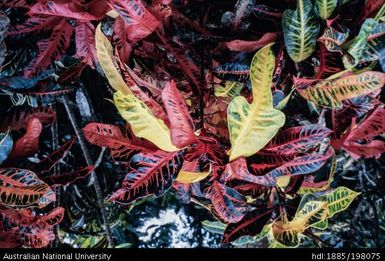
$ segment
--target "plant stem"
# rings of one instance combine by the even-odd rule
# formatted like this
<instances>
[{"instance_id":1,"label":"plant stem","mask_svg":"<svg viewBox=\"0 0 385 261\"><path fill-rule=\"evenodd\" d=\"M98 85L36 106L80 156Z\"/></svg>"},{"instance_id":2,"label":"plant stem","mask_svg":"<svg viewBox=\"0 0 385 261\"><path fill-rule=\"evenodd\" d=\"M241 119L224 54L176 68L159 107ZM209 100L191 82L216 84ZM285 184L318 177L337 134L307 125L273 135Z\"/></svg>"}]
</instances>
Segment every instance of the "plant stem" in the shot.
<instances>
[{"instance_id":1,"label":"plant stem","mask_svg":"<svg viewBox=\"0 0 385 261\"><path fill-rule=\"evenodd\" d=\"M76 120L73 112L69 104L68 97L64 94L62 101L64 105L70 121L72 125L77 137L85 159L87 164L90 166L94 165L91 158L90 154L86 145L86 142L83 133L79 127ZM96 175L95 171L91 171L91 178L94 182L93 183L97 198L97 203L100 209L101 214L103 223L105 230L106 236L110 247L114 247L114 244L112 236L110 224L109 224L106 211L104 207L102 192L99 182Z\"/></svg>"}]
</instances>

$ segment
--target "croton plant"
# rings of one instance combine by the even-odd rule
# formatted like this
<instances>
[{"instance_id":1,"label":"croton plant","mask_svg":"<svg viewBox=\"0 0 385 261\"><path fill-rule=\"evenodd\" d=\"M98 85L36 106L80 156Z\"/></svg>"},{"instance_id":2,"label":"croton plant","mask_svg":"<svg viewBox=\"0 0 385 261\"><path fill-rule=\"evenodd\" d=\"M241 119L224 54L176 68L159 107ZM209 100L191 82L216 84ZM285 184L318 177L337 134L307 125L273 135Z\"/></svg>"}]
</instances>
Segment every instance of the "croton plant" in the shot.
<instances>
[{"instance_id":1,"label":"croton plant","mask_svg":"<svg viewBox=\"0 0 385 261\"><path fill-rule=\"evenodd\" d=\"M131 208L147 199L174 193L181 202L196 205L208 212L203 227L212 232L222 234L224 246L250 244L264 240L270 247L297 247L305 240L317 240L319 234L329 229L329 222L338 213L346 210L361 192L340 185L334 178L338 168L343 168L346 161L360 162L365 158L379 159L384 151L385 112L382 91L385 82L385 0L375 0L99 0L1 0L0 5L0 61L2 65L0 76L0 197L0 247L45 247L53 243L61 222L71 207L59 200L74 191L69 188L86 179L93 187L98 198L94 213L100 214L109 247L115 245L105 204L119 205L121 209ZM124 178L114 174L114 169L101 175L98 169L101 161L108 161L124 170ZM109 151L98 159L90 150L91 144ZM67 116L73 127L72 133L57 127ZM89 92L99 99L89 114ZM69 154L76 154L77 161L86 160L82 166L66 160ZM103 183L105 176L115 186Z\"/></svg>"}]
</instances>

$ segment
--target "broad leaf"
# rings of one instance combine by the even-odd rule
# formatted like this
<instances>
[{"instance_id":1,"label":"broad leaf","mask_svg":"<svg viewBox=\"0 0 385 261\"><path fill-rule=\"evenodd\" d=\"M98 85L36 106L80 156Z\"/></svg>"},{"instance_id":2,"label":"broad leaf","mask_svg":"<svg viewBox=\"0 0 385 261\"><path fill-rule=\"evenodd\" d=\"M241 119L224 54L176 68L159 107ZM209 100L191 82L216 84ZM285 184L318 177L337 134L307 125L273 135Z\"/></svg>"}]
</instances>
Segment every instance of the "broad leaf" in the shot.
<instances>
[{"instance_id":1,"label":"broad leaf","mask_svg":"<svg viewBox=\"0 0 385 261\"><path fill-rule=\"evenodd\" d=\"M108 0L107 2L112 8L118 12L118 13L127 24L129 26L128 34L131 34L130 38L132 42L136 42L141 40L149 35L156 30L156 29L161 23L146 9L141 0Z\"/></svg>"},{"instance_id":2,"label":"broad leaf","mask_svg":"<svg viewBox=\"0 0 385 261\"><path fill-rule=\"evenodd\" d=\"M315 13L314 8L310 0L298 0L296 10L286 10L283 14L283 18L282 22L284 39L286 48L289 55L294 62L300 62L306 59L315 51L316 43L317 38L320 30L319 22Z\"/></svg>"},{"instance_id":3,"label":"broad leaf","mask_svg":"<svg viewBox=\"0 0 385 261\"><path fill-rule=\"evenodd\" d=\"M338 4L338 0L316 0L316 4L318 11L320 17L325 20L329 18L333 13Z\"/></svg>"},{"instance_id":4,"label":"broad leaf","mask_svg":"<svg viewBox=\"0 0 385 261\"><path fill-rule=\"evenodd\" d=\"M318 81L298 78L294 78L295 85L301 96L308 100L313 102L317 105L332 108L342 108L342 101L356 97L369 94L383 87L385 83L385 74L381 72L369 71L358 74L345 76L340 78L328 80L322 80Z\"/></svg>"},{"instance_id":5,"label":"broad leaf","mask_svg":"<svg viewBox=\"0 0 385 261\"><path fill-rule=\"evenodd\" d=\"M228 126L230 134L231 147L230 156L230 161L243 156L250 156L254 154L264 147L275 135L280 127L282 127L285 121L285 115L281 112L273 108L271 91L270 87L275 61L274 55L271 49L271 44L257 52L252 61L250 70L250 74L252 85L253 101L250 105L245 98L241 96L236 97L228 106Z\"/></svg>"},{"instance_id":6,"label":"broad leaf","mask_svg":"<svg viewBox=\"0 0 385 261\"><path fill-rule=\"evenodd\" d=\"M9 157L10 160L20 159L26 157L32 156L38 151L39 147L39 138L42 131L42 125L39 119L33 118L29 120L26 128L26 132L21 138L16 141L10 154Z\"/></svg>"},{"instance_id":7,"label":"broad leaf","mask_svg":"<svg viewBox=\"0 0 385 261\"><path fill-rule=\"evenodd\" d=\"M9 168L5 169L0 169L0 179L1 183L0 188L0 204L2 205L14 207L31 206L29 205L38 204L44 206L51 202L43 202L46 200L43 198L49 194L53 193L49 186L38 178L35 173L28 170L19 169L13 168Z\"/></svg>"}]
</instances>

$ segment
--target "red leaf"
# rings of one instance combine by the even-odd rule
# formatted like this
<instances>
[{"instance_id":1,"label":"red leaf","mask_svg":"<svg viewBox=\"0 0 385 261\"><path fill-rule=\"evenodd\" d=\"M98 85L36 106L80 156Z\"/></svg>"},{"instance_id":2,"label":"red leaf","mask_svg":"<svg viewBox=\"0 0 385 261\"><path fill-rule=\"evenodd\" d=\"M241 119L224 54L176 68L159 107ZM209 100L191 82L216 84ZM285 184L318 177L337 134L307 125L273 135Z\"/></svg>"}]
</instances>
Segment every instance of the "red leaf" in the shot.
<instances>
[{"instance_id":1,"label":"red leaf","mask_svg":"<svg viewBox=\"0 0 385 261\"><path fill-rule=\"evenodd\" d=\"M114 33L112 38L112 42L114 46L116 46L117 49L119 53L119 57L120 57L123 63L127 63L129 60L130 55L132 50L131 44L129 43L129 39L127 35L128 29L129 31L128 26L121 17L117 17L115 20L113 28Z\"/></svg>"},{"instance_id":2,"label":"red leaf","mask_svg":"<svg viewBox=\"0 0 385 261\"><path fill-rule=\"evenodd\" d=\"M162 99L168 115L170 123L170 128L172 143L179 148L182 148L197 142L197 139L193 131L194 129L194 125L190 116L184 99L178 90L174 81L170 81L162 91Z\"/></svg>"},{"instance_id":3,"label":"red leaf","mask_svg":"<svg viewBox=\"0 0 385 261\"><path fill-rule=\"evenodd\" d=\"M67 153L70 149L76 140L76 138L72 138L64 144L59 148L37 163L32 166L31 170L38 173L39 173L40 178L42 176L42 172L45 173L49 173L49 172L61 159L65 157Z\"/></svg>"},{"instance_id":4,"label":"red leaf","mask_svg":"<svg viewBox=\"0 0 385 261\"><path fill-rule=\"evenodd\" d=\"M154 150L155 146L143 140L123 134L120 128L116 126L108 124L96 123L88 123L83 129L83 132L86 139L92 144L102 147L107 147L111 150L111 154L114 159L124 159L131 156L132 153L139 151L149 151Z\"/></svg>"},{"instance_id":5,"label":"red leaf","mask_svg":"<svg viewBox=\"0 0 385 261\"><path fill-rule=\"evenodd\" d=\"M360 123L358 127L352 129L348 138L347 137L347 142L352 141L369 139L381 134L384 133L385 129L385 110L383 106L379 106L365 119L364 119L362 123Z\"/></svg>"},{"instance_id":6,"label":"red leaf","mask_svg":"<svg viewBox=\"0 0 385 261\"><path fill-rule=\"evenodd\" d=\"M158 151L154 153L141 153L137 154L131 159L130 164L132 169L126 176L123 182L123 188L115 192L109 199L110 201L114 201L121 204L128 204L134 200L152 195L161 196L171 188L172 184L183 164L183 159L179 152L171 153L167 153L162 151Z\"/></svg>"},{"instance_id":7,"label":"red leaf","mask_svg":"<svg viewBox=\"0 0 385 261\"><path fill-rule=\"evenodd\" d=\"M81 59L83 63L88 64L91 68L95 69L95 65L98 61L96 53L95 42L95 28L93 24L89 22L84 22L82 23L77 23L75 30L76 53L75 57Z\"/></svg>"},{"instance_id":8,"label":"red leaf","mask_svg":"<svg viewBox=\"0 0 385 261\"><path fill-rule=\"evenodd\" d=\"M18 130L25 129L30 119L34 118L39 119L40 122L45 125L49 125L53 123L56 119L56 112L52 109L48 107L37 107L35 108L21 109L17 108L9 112L2 121L0 128L0 132L6 132L8 129L13 130Z\"/></svg>"},{"instance_id":9,"label":"red leaf","mask_svg":"<svg viewBox=\"0 0 385 261\"><path fill-rule=\"evenodd\" d=\"M373 157L377 159L381 156L381 154L385 152L385 142L380 140L373 140L368 143L364 144L362 144L355 142L348 142L344 143L342 147L347 150L350 155L355 159L364 158L369 158Z\"/></svg>"},{"instance_id":10,"label":"red leaf","mask_svg":"<svg viewBox=\"0 0 385 261\"><path fill-rule=\"evenodd\" d=\"M60 23L56 25L53 31L51 36L47 39L42 40L38 42L39 51L38 55L34 58L26 68L24 72L24 77L31 77L35 75L43 70L48 68L53 61L60 59L65 52L68 47L70 43L71 35L73 30L71 25L63 18Z\"/></svg>"},{"instance_id":11,"label":"red leaf","mask_svg":"<svg viewBox=\"0 0 385 261\"><path fill-rule=\"evenodd\" d=\"M327 128L318 124L310 124L305 126L293 127L280 132L267 146L264 150L273 151L282 154L294 154L308 150L309 148L313 148L321 143L332 131Z\"/></svg>"},{"instance_id":12,"label":"red leaf","mask_svg":"<svg viewBox=\"0 0 385 261\"><path fill-rule=\"evenodd\" d=\"M33 118L29 120L27 125L26 132L23 137L17 140L17 141L14 145L12 150L8 158L8 160L12 160L19 159L27 157L32 156L38 151L39 147L39 139L42 129L42 125L38 118Z\"/></svg>"},{"instance_id":13,"label":"red leaf","mask_svg":"<svg viewBox=\"0 0 385 261\"><path fill-rule=\"evenodd\" d=\"M140 0L108 0L107 3L115 10L116 10L128 26L126 30L128 39L133 43L135 43L143 39L149 35L156 30L160 23L145 7Z\"/></svg>"},{"instance_id":14,"label":"red leaf","mask_svg":"<svg viewBox=\"0 0 385 261\"><path fill-rule=\"evenodd\" d=\"M80 179L84 179L86 177L93 171L94 171L94 167L92 166L88 166L68 173L64 173L59 175L53 175L46 177L41 177L41 179L53 188L66 185L71 184Z\"/></svg>"},{"instance_id":15,"label":"red leaf","mask_svg":"<svg viewBox=\"0 0 385 261\"><path fill-rule=\"evenodd\" d=\"M214 180L213 184L208 188L206 193L210 199L213 204L213 207L215 211L214 213L218 214L221 219L229 223L235 223L240 221L244 216L245 207L246 203L246 199L240 193L235 190L220 183Z\"/></svg>"},{"instance_id":16,"label":"red leaf","mask_svg":"<svg viewBox=\"0 0 385 261\"><path fill-rule=\"evenodd\" d=\"M220 180L224 182L228 182L234 180L253 183L260 184L260 179L263 177L253 175L249 172L245 158L240 158L236 160L226 164L225 170L223 172L220 178Z\"/></svg>"},{"instance_id":17,"label":"red leaf","mask_svg":"<svg viewBox=\"0 0 385 261\"><path fill-rule=\"evenodd\" d=\"M119 56L118 57L117 55L116 60L117 63L123 78L129 88L136 97L137 97L146 104L153 114L156 117L162 120L163 120L166 125L169 125L169 123L167 115L162 106L151 97L144 91L139 87L139 83L137 83L136 79L133 78L133 73L131 73L131 69L124 64L121 60Z\"/></svg>"},{"instance_id":18,"label":"red leaf","mask_svg":"<svg viewBox=\"0 0 385 261\"><path fill-rule=\"evenodd\" d=\"M49 1L41 0L35 4L31 7L28 13L30 16L39 15L60 16L75 19L81 21L99 20L103 18L108 10L108 5L102 1L93 1L84 9L82 5L78 5L75 3L70 2L64 3L56 3L53 1Z\"/></svg>"},{"instance_id":19,"label":"red leaf","mask_svg":"<svg viewBox=\"0 0 385 261\"><path fill-rule=\"evenodd\" d=\"M246 214L239 222L235 223L229 224L226 228L222 242L224 244L229 243L237 239L242 236L248 235L250 236L254 236L260 233L265 225L269 220L273 212L273 209L262 208L258 208Z\"/></svg>"},{"instance_id":20,"label":"red leaf","mask_svg":"<svg viewBox=\"0 0 385 261\"><path fill-rule=\"evenodd\" d=\"M58 24L62 20L60 17L48 16L32 16L34 17L29 17L24 23L13 27L10 27L6 35L11 36L19 35L23 34L32 33L36 33L45 32L51 30L53 26Z\"/></svg>"},{"instance_id":21,"label":"red leaf","mask_svg":"<svg viewBox=\"0 0 385 261\"><path fill-rule=\"evenodd\" d=\"M240 40L234 40L229 42L225 42L226 47L230 50L233 51L239 51L252 52L272 42L276 41L279 36L279 33L265 33L262 37L257 40L252 41Z\"/></svg>"},{"instance_id":22,"label":"red leaf","mask_svg":"<svg viewBox=\"0 0 385 261\"><path fill-rule=\"evenodd\" d=\"M276 184L277 178L282 176L289 175L302 175L309 174L313 173L321 168L334 153L334 149L330 148L323 154L310 154L303 156L297 157L293 160L286 163L274 169L263 176L259 177L260 183L257 184L268 186L275 186Z\"/></svg>"}]
</instances>

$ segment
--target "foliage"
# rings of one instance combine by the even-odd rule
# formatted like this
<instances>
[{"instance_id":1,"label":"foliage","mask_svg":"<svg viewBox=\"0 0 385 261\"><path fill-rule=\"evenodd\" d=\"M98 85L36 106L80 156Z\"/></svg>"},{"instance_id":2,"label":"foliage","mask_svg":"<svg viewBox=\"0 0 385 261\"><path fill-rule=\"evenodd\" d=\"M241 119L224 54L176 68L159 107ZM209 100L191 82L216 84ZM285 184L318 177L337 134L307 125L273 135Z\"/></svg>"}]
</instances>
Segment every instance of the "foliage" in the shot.
<instances>
[{"instance_id":1,"label":"foliage","mask_svg":"<svg viewBox=\"0 0 385 261\"><path fill-rule=\"evenodd\" d=\"M135 217L147 206L162 197L162 208L173 196L187 208L193 204L205 214L202 226L212 233L222 234L222 245L278 247L331 246L342 222L339 218L367 200L375 219L376 237L375 246L380 246L381 209L365 182L374 183L364 167L369 164L380 165L385 148L385 118L383 88L385 84L385 6L383 1L292 0L186 1L156 0L89 0L85 1L65 0L1 1L0 29L0 135L0 245L8 247L32 247L63 246L64 242L81 247L134 247L139 234ZM354 183L343 181L347 170L358 173Z\"/></svg>"}]
</instances>

